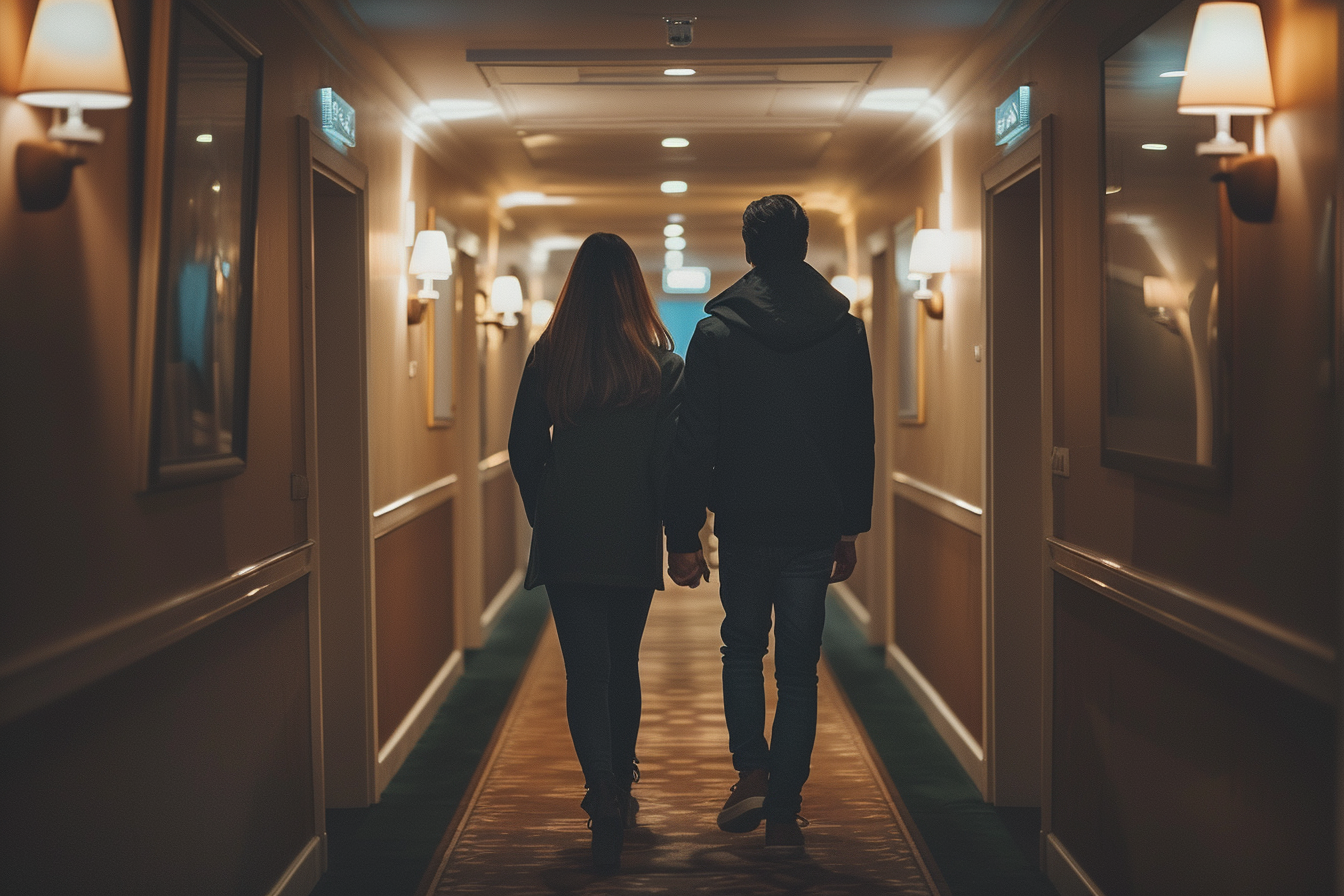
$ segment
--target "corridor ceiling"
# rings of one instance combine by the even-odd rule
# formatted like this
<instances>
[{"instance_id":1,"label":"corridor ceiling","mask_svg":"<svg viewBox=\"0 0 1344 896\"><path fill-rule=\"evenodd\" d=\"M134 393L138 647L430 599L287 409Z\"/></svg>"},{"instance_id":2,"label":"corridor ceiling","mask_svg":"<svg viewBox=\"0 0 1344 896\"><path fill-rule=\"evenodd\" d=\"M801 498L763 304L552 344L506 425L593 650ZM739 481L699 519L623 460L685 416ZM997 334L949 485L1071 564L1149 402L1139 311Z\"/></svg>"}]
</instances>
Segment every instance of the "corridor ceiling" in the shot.
<instances>
[{"instance_id":1,"label":"corridor ceiling","mask_svg":"<svg viewBox=\"0 0 1344 896\"><path fill-rule=\"evenodd\" d=\"M512 204L505 213L520 237L611 230L629 238L644 264L661 263L663 225L673 213L686 216L686 264L741 265L740 214L747 201L769 193L788 192L802 199L832 243L839 237L835 218L911 136L936 128L947 112L948 86L1002 25L1016 25L1049 4L1040 0L514 0L300 0L318 15L356 32L377 47L390 72L408 88L409 115L426 140L474 167L473 175L498 198L521 190L544 193L551 205ZM664 17L695 17L690 47L670 47ZM688 183L685 194L664 195L659 184L672 179ZM693 76L665 75L670 67L695 69ZM688 140L686 147L663 147L669 136Z\"/></svg>"}]
</instances>

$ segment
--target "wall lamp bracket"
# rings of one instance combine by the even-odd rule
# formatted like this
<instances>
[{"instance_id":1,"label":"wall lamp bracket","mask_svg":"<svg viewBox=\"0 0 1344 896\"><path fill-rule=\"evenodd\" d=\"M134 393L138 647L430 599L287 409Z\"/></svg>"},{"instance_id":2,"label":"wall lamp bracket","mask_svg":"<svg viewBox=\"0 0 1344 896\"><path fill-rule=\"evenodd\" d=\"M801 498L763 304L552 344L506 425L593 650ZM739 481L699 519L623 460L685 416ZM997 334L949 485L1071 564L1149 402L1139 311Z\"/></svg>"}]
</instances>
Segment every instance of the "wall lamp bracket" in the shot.
<instances>
[{"instance_id":1,"label":"wall lamp bracket","mask_svg":"<svg viewBox=\"0 0 1344 896\"><path fill-rule=\"evenodd\" d=\"M16 150L15 176L21 207L24 211L33 212L49 211L61 207L69 193L74 169L85 163L85 159L61 144L32 141L21 141Z\"/></svg>"},{"instance_id":2,"label":"wall lamp bracket","mask_svg":"<svg viewBox=\"0 0 1344 896\"><path fill-rule=\"evenodd\" d=\"M929 317L935 319L942 319L944 315L944 309L943 296L941 292L927 289L927 277L920 278L920 287L914 292L914 298L923 304L924 309Z\"/></svg>"},{"instance_id":3,"label":"wall lamp bracket","mask_svg":"<svg viewBox=\"0 0 1344 896\"><path fill-rule=\"evenodd\" d=\"M1252 223L1266 223L1272 220L1275 208L1278 183L1278 166L1275 156L1264 154L1252 154L1224 161L1222 169L1212 176L1212 180L1224 184L1230 208L1238 219Z\"/></svg>"}]
</instances>

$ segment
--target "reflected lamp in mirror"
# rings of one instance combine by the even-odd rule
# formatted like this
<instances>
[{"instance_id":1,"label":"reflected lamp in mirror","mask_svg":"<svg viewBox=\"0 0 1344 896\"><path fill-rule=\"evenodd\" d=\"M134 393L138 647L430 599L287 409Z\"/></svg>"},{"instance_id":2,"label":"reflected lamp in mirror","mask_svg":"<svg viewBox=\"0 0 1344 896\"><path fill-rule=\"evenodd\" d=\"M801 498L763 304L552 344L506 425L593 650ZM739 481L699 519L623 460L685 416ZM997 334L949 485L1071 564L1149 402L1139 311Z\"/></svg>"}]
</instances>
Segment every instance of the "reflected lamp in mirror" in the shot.
<instances>
[{"instance_id":1,"label":"reflected lamp in mirror","mask_svg":"<svg viewBox=\"0 0 1344 896\"><path fill-rule=\"evenodd\" d=\"M103 142L103 130L86 125L83 116L84 109L119 109L130 105L131 95L128 72L116 17L110 0L42 0L36 12L18 84L18 100L31 106L66 110L65 120L57 120L47 132L49 140L67 144L97 144ZM44 211L60 207L68 194L73 169L85 160L60 144L23 141L17 149L16 176L22 207L28 211Z\"/></svg>"},{"instance_id":2,"label":"reflected lamp in mirror","mask_svg":"<svg viewBox=\"0 0 1344 896\"><path fill-rule=\"evenodd\" d=\"M929 316L935 319L942 319L944 311L942 293L928 289L928 282L931 277L949 272L951 268L951 246L946 231L934 228L925 228L917 231L912 241L908 266L910 279L919 281L920 286L913 296L924 305Z\"/></svg>"},{"instance_id":3,"label":"reflected lamp in mirror","mask_svg":"<svg viewBox=\"0 0 1344 896\"><path fill-rule=\"evenodd\" d=\"M490 317L482 318L477 322L510 329L518 324L518 316L523 310L523 294L519 278L511 275L503 275L494 278L489 298Z\"/></svg>"},{"instance_id":4,"label":"reflected lamp in mirror","mask_svg":"<svg viewBox=\"0 0 1344 896\"><path fill-rule=\"evenodd\" d=\"M1277 190L1277 162L1272 155L1248 155L1248 146L1230 135L1232 115L1263 115L1274 111L1275 101L1262 19L1258 4L1245 2L1213 2L1201 4L1196 15L1178 99L1178 112L1189 115L1214 115L1217 135L1211 140L1197 145L1199 155L1242 156L1224 164L1214 179L1225 183L1232 212L1241 220L1264 223L1272 219Z\"/></svg>"},{"instance_id":5,"label":"reflected lamp in mirror","mask_svg":"<svg viewBox=\"0 0 1344 896\"><path fill-rule=\"evenodd\" d=\"M452 275L452 257L445 234L438 230L424 230L417 233L408 269L411 276L422 280L423 287L408 301L408 323L415 324L420 322L428 302L439 298L439 293L433 287L433 280L447 280Z\"/></svg>"}]
</instances>

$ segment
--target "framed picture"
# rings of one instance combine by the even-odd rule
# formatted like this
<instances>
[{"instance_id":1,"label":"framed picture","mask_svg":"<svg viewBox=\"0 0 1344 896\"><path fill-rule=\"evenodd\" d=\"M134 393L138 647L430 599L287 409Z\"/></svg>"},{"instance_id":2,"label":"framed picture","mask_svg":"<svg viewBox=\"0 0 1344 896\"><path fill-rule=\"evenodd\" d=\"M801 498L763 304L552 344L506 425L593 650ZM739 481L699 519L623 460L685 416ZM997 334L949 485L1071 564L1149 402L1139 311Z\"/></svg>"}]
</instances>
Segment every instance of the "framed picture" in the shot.
<instances>
[{"instance_id":1,"label":"framed picture","mask_svg":"<svg viewBox=\"0 0 1344 896\"><path fill-rule=\"evenodd\" d=\"M455 326L461 281L459 268L461 253L457 247L457 233L453 223L429 210L429 227L444 231L453 255L453 275L446 281L440 281L437 288L442 296L428 306L423 324L426 330L427 386L427 423L430 428L447 428L454 420L453 370Z\"/></svg>"},{"instance_id":2,"label":"framed picture","mask_svg":"<svg viewBox=\"0 0 1344 896\"><path fill-rule=\"evenodd\" d=\"M898 223L894 230L894 262L898 349L897 353L898 421L901 425L921 425L925 422L924 335L926 313L922 303L915 298L917 283L908 277L911 249L915 235L922 225L922 209L917 208L914 213Z\"/></svg>"},{"instance_id":3,"label":"framed picture","mask_svg":"<svg viewBox=\"0 0 1344 896\"><path fill-rule=\"evenodd\" d=\"M1225 265L1232 218L1211 176L1219 170L1216 157L1197 154L1196 145L1209 136L1209 118L1177 114L1180 77L1170 76L1183 68L1199 0L1186 0L1102 60L1104 99L1103 292L1102 465L1169 482L1211 489L1226 483L1230 450L1228 403L1231 309L1230 280Z\"/></svg>"},{"instance_id":4,"label":"framed picture","mask_svg":"<svg viewBox=\"0 0 1344 896\"><path fill-rule=\"evenodd\" d=\"M191 0L155 0L152 13L150 78L147 100L146 166L135 357L135 398L139 484L145 491L234 476L246 467L249 365L253 291L262 56L254 45L205 6Z\"/></svg>"}]
</instances>

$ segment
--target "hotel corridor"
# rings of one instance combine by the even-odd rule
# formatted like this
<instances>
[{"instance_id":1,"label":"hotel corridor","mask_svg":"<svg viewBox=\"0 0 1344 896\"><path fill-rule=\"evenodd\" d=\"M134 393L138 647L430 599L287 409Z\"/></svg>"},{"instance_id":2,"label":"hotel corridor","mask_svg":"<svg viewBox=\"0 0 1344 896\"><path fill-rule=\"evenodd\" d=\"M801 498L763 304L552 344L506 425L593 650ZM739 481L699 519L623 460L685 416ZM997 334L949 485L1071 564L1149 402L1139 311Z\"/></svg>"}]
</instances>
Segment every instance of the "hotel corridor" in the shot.
<instances>
[{"instance_id":1,"label":"hotel corridor","mask_svg":"<svg viewBox=\"0 0 1344 896\"><path fill-rule=\"evenodd\" d=\"M719 832L713 819L734 780L721 707L717 571L712 582L694 590L675 586L656 594L641 652L644 710L638 750L642 777L633 792L640 802L637 827L628 832L620 872L607 878L591 871L581 798L582 782L566 725L564 668L553 626L548 623L473 787L446 837L425 891L433 894L638 893L763 894L784 893L937 896L946 893L912 838L898 800L857 719L824 664L821 673L818 732L811 777L804 790L806 858L779 860L764 855L764 826L749 835Z\"/></svg>"}]
</instances>

